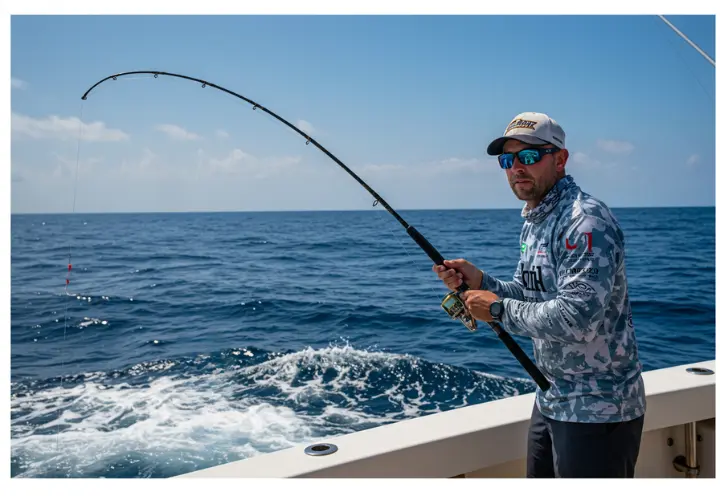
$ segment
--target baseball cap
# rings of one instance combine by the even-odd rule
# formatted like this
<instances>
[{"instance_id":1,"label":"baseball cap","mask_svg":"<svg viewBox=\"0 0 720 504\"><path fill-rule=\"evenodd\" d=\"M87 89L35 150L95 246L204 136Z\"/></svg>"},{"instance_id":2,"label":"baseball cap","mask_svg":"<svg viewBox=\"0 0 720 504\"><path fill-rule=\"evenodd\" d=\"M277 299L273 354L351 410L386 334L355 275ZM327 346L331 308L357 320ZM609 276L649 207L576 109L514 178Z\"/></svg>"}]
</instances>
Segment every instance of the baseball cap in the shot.
<instances>
[{"instance_id":1,"label":"baseball cap","mask_svg":"<svg viewBox=\"0 0 720 504\"><path fill-rule=\"evenodd\" d=\"M565 133L558 123L547 115L543 113L533 112L524 112L514 117L505 130L504 135L492 141L487 148L488 155L496 156L503 153L503 146L506 141L510 139L514 139L532 145L540 145L550 143L562 149L565 149Z\"/></svg>"}]
</instances>

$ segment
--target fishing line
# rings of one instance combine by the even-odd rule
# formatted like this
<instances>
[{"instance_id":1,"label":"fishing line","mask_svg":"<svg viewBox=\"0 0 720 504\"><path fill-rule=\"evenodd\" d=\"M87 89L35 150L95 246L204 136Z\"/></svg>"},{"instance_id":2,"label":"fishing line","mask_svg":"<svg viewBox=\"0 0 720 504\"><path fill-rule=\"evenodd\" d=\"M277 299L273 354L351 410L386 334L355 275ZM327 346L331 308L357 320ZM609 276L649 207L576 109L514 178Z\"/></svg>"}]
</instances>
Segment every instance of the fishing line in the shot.
<instances>
[{"instance_id":1,"label":"fishing line","mask_svg":"<svg viewBox=\"0 0 720 504\"><path fill-rule=\"evenodd\" d=\"M76 151L76 158L75 177L73 187L73 195L71 217L75 214L77 194L77 185L79 173L80 151L83 133L83 117L84 103L80 105L78 143ZM71 295L68 291L72 269L72 258L71 247L69 247L68 254L68 263L64 289L65 295L64 320L63 341L62 349L65 347L68 324L68 308ZM64 365L63 351L61 349L60 356L61 365L60 380L60 388L63 389ZM56 450L59 450L59 442L60 426L58 423L58 430L56 436Z\"/></svg>"},{"instance_id":2,"label":"fishing line","mask_svg":"<svg viewBox=\"0 0 720 504\"><path fill-rule=\"evenodd\" d=\"M312 144L338 164L347 173L372 195L374 199L373 206L380 204L403 226L408 234L423 250L435 264L440 265L444 264L444 258L422 234L409 224L375 191L336 157L309 135L267 108L252 100L230 90L205 80L180 74L161 71L146 70L124 72L107 76L94 84L82 95L81 99L86 100L89 93L101 84L109 80L115 81L119 76L150 74L156 79L161 75L182 79L198 83L204 88L209 87L222 91L253 105L252 109L265 112L295 131L304 138L306 145ZM545 377L506 330L496 321L486 322L542 390L548 390L551 386ZM459 294L470 288L463 282L459 289L446 295L442 302L441 306L453 320L460 320L469 330L473 331L477 329L476 321L469 313Z\"/></svg>"}]
</instances>

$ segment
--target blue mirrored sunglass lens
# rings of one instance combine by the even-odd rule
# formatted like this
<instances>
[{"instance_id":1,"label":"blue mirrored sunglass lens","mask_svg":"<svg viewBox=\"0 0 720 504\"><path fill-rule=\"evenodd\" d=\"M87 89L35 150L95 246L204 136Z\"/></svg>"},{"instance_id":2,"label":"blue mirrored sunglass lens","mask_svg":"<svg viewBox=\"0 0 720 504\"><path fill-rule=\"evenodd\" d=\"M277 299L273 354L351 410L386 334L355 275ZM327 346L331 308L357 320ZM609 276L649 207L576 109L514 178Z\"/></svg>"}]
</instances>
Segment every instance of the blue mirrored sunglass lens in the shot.
<instances>
[{"instance_id":1,"label":"blue mirrored sunglass lens","mask_svg":"<svg viewBox=\"0 0 720 504\"><path fill-rule=\"evenodd\" d=\"M540 153L536 150L522 150L518 154L519 161L523 164L527 165L536 163L540 158Z\"/></svg>"},{"instance_id":2,"label":"blue mirrored sunglass lens","mask_svg":"<svg viewBox=\"0 0 720 504\"><path fill-rule=\"evenodd\" d=\"M502 169L509 169L512 167L514 155L512 154L503 154L499 156L499 162Z\"/></svg>"}]
</instances>

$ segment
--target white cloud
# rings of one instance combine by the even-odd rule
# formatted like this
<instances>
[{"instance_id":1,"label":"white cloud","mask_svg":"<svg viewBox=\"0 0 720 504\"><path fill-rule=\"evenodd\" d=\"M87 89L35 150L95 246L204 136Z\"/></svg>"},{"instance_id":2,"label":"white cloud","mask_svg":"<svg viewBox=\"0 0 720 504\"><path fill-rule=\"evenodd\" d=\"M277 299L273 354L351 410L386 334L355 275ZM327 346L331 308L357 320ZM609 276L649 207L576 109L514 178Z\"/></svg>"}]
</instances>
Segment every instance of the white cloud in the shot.
<instances>
[{"instance_id":1,"label":"white cloud","mask_svg":"<svg viewBox=\"0 0 720 504\"><path fill-rule=\"evenodd\" d=\"M197 134L190 132L179 126L171 124L162 124L156 126L156 130L163 132L171 138L179 140L195 140L201 138Z\"/></svg>"},{"instance_id":2,"label":"white cloud","mask_svg":"<svg viewBox=\"0 0 720 504\"><path fill-rule=\"evenodd\" d=\"M693 154L688 158L687 163L688 166L692 166L694 165L700 160L700 156L697 154Z\"/></svg>"},{"instance_id":3,"label":"white cloud","mask_svg":"<svg viewBox=\"0 0 720 504\"><path fill-rule=\"evenodd\" d=\"M26 89L27 87L27 82L17 78L12 77L14 78L11 78L11 86L12 88L21 89Z\"/></svg>"},{"instance_id":4,"label":"white cloud","mask_svg":"<svg viewBox=\"0 0 720 504\"><path fill-rule=\"evenodd\" d=\"M597 143L600 148L605 151L616 154L621 154L628 153L634 150L634 146L631 142L612 140L599 139Z\"/></svg>"},{"instance_id":5,"label":"white cloud","mask_svg":"<svg viewBox=\"0 0 720 504\"><path fill-rule=\"evenodd\" d=\"M138 164L139 168L144 169L149 167L158 159L158 155L154 153L151 149L145 148Z\"/></svg>"},{"instance_id":6,"label":"white cloud","mask_svg":"<svg viewBox=\"0 0 720 504\"><path fill-rule=\"evenodd\" d=\"M601 165L600 161L591 157L583 152L576 152L571 155L571 162L581 167L597 167Z\"/></svg>"},{"instance_id":7,"label":"white cloud","mask_svg":"<svg viewBox=\"0 0 720 504\"><path fill-rule=\"evenodd\" d=\"M393 172L403 170L406 168L402 165L396 164L366 164L361 167L356 171L361 172L368 173L377 172Z\"/></svg>"},{"instance_id":8,"label":"white cloud","mask_svg":"<svg viewBox=\"0 0 720 504\"><path fill-rule=\"evenodd\" d=\"M496 159L460 158L453 157L442 160L438 163L434 163L434 170L448 171L449 170L457 172L458 171L475 172L491 170L499 170L500 168Z\"/></svg>"},{"instance_id":9,"label":"white cloud","mask_svg":"<svg viewBox=\"0 0 720 504\"><path fill-rule=\"evenodd\" d=\"M256 178L263 178L277 174L282 170L289 167L298 165L302 159L298 156L294 157L290 156L260 158L245 152L241 149L237 148L231 151L228 155L220 158L210 157L207 162L207 166L213 171L220 173L233 174L247 173L254 174Z\"/></svg>"},{"instance_id":10,"label":"white cloud","mask_svg":"<svg viewBox=\"0 0 720 504\"><path fill-rule=\"evenodd\" d=\"M294 125L298 128L305 133L309 135L313 135L316 131L312 124L307 121L301 119Z\"/></svg>"},{"instance_id":11,"label":"white cloud","mask_svg":"<svg viewBox=\"0 0 720 504\"><path fill-rule=\"evenodd\" d=\"M367 164L362 166L357 169L357 173L372 174L398 175L404 177L431 176L435 176L439 174L446 175L457 175L461 172L464 174L477 174L500 169L495 159L462 158L452 157L437 161L433 161L415 164L411 166L400 164Z\"/></svg>"},{"instance_id":12,"label":"white cloud","mask_svg":"<svg viewBox=\"0 0 720 504\"><path fill-rule=\"evenodd\" d=\"M159 182L168 183L172 181L177 182L182 180L187 176L188 167L183 163L174 163L169 161L167 154L156 152L146 146L141 149L129 151L123 155L111 158L104 168L102 177L110 177L105 180L107 185L114 188L117 183L136 183L146 184Z\"/></svg>"},{"instance_id":13,"label":"white cloud","mask_svg":"<svg viewBox=\"0 0 720 504\"><path fill-rule=\"evenodd\" d=\"M84 141L120 141L129 138L127 134L121 130L107 128L103 122L83 123L78 117L71 117L63 118L53 115L46 118L38 119L12 112L11 124L12 132L17 135L40 139L76 140L81 134Z\"/></svg>"},{"instance_id":14,"label":"white cloud","mask_svg":"<svg viewBox=\"0 0 720 504\"><path fill-rule=\"evenodd\" d=\"M232 172L234 168L240 165L242 161L253 157L239 149L233 149L228 155L222 158L210 158L208 161L208 165L221 171L226 172Z\"/></svg>"},{"instance_id":15,"label":"white cloud","mask_svg":"<svg viewBox=\"0 0 720 504\"><path fill-rule=\"evenodd\" d=\"M228 134L225 130L219 129L216 131L216 135L220 138L228 138L229 136L229 132Z\"/></svg>"},{"instance_id":16,"label":"white cloud","mask_svg":"<svg viewBox=\"0 0 720 504\"><path fill-rule=\"evenodd\" d=\"M66 169L74 174L76 169L79 167L82 171L86 172L94 166L98 166L103 162L103 158L97 157L88 157L80 156L80 159L74 158L69 158L54 151L52 154L63 168Z\"/></svg>"}]
</instances>

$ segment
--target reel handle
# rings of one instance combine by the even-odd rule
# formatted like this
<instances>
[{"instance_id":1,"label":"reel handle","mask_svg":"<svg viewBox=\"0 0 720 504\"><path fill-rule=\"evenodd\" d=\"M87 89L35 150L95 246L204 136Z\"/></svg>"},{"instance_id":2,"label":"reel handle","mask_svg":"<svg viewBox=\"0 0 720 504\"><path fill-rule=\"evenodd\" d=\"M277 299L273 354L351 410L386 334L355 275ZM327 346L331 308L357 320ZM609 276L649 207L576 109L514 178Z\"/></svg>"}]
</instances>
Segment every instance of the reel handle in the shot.
<instances>
[{"instance_id":1,"label":"reel handle","mask_svg":"<svg viewBox=\"0 0 720 504\"><path fill-rule=\"evenodd\" d=\"M550 388L550 384L546 378L513 338L497 321L487 322L499 338L532 378L541 390L545 391ZM443 257L426 238L413 227L409 226L406 230L409 235L426 253L433 261L437 265L443 265L445 261ZM470 288L463 282L456 292L464 292Z\"/></svg>"}]
</instances>

